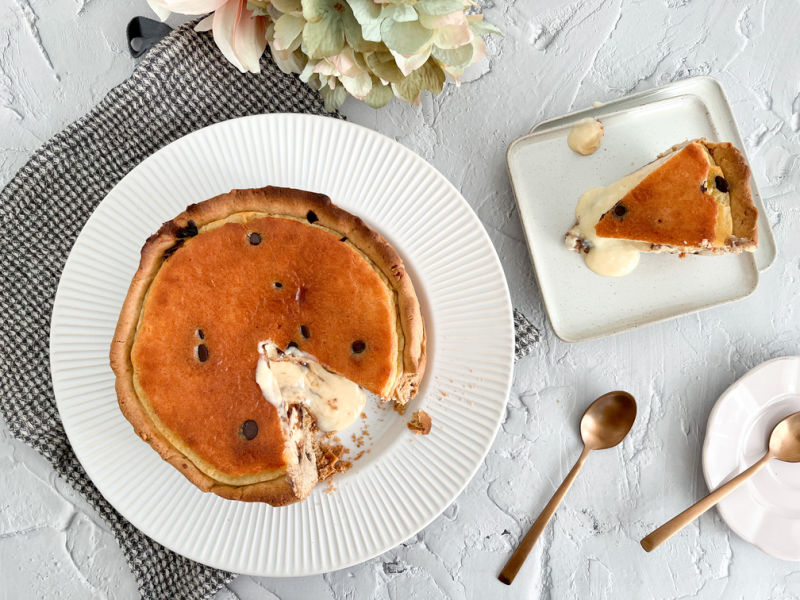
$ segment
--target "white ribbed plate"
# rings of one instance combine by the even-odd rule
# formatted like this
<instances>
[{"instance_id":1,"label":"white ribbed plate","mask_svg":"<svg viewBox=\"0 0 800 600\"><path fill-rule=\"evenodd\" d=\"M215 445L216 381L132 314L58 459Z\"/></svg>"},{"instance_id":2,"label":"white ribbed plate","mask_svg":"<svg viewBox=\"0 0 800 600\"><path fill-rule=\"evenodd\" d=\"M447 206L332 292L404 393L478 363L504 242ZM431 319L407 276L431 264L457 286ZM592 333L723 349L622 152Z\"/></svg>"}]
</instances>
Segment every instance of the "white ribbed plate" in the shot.
<instances>
[{"instance_id":1,"label":"white ribbed plate","mask_svg":"<svg viewBox=\"0 0 800 600\"><path fill-rule=\"evenodd\" d=\"M331 571L359 563L389 549L421 530L448 506L476 472L492 442L505 407L513 365L513 327L508 290L497 255L481 223L455 188L436 170L402 145L363 127L325 117L281 114L249 117L216 124L174 142L142 162L110 192L86 224L67 261L56 296L51 325L51 369L56 400L69 440L87 473L107 500L139 529L168 548L197 561L234 572L268 576L297 576ZM234 188L260 187L269 184L322 192L381 232L405 259L420 298L428 334L428 367L420 392L403 418L392 410L369 410L370 452L357 461L353 469L335 479L337 490L330 494L320 485L305 502L278 509L262 504L230 501L199 491L136 436L118 408L108 353L118 314L146 238L185 207ZM428 437L413 436L405 425L412 411L423 408L433 417L434 429Z\"/></svg>"}]
</instances>

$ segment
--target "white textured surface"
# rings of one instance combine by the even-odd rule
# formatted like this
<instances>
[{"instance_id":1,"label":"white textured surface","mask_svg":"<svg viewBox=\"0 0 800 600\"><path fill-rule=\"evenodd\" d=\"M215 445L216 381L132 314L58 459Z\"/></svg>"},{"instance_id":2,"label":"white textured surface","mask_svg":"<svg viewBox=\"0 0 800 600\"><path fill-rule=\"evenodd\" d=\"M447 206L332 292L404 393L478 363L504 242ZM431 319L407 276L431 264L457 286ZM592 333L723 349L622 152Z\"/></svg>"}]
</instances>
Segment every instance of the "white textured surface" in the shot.
<instances>
[{"instance_id":1,"label":"white textured surface","mask_svg":"<svg viewBox=\"0 0 800 600\"><path fill-rule=\"evenodd\" d=\"M491 59L472 72L471 81L413 109L396 103L379 112L351 103L344 108L351 119L392 136L428 159L456 185L482 218L504 264L513 299L546 333L536 353L518 364L507 417L484 466L459 499L422 533L379 558L349 570L296 580L239 578L218 598L519 598L754 598L776 600L800 596L800 564L774 560L736 537L712 511L651 556L640 550L637 539L705 492L699 461L707 415L719 394L750 367L773 356L800 353L800 199L800 62L789 58L798 45L800 7L795 0L710 2L701 0L549 2L497 0L485 12L506 31L506 38L490 40ZM701 72L719 77L731 99L776 236L780 255L753 295L738 303L611 338L570 346L555 339L545 322L506 175L505 146L537 120ZM132 15L145 12L145 1L0 0L0 183L5 182L39 144L86 111L133 68L124 47L124 25ZM10 440L4 425L0 428L0 597L135 597L135 586L109 530L33 451ZM624 387L639 398L640 414L636 429L620 449L593 455L513 587L505 588L494 579L516 539L530 523L578 455L577 420L587 401L612 387Z\"/></svg>"},{"instance_id":2,"label":"white textured surface","mask_svg":"<svg viewBox=\"0 0 800 600\"><path fill-rule=\"evenodd\" d=\"M512 375L514 346L511 307L500 264L478 219L445 177L403 146L358 124L312 115L261 115L215 124L176 141L143 161L110 192L91 216L75 244L63 272L53 310L50 351L54 394L65 429L79 460L105 498L144 533L181 554L225 570L259 575L288 576L327 572L363 562L413 536L449 506L482 463L502 419ZM336 494L318 485L306 501L277 509L262 503L233 502L200 491L138 438L118 408L107 354L119 313L138 263L141 244L161 225L189 205L234 189L259 187L267 184L322 192L384 234L406 261L413 275L427 327L427 366L424 380L403 418L372 400L360 427L362 456L349 471L335 478ZM413 411L426 410L438 426L422 440L405 426ZM101 262L108 239L115 239L120 256ZM355 455L357 446L345 440L356 433L347 429L341 436ZM294 283L284 282L284 293L295 294ZM214 340L214 324L208 323L205 336Z\"/></svg>"}]
</instances>

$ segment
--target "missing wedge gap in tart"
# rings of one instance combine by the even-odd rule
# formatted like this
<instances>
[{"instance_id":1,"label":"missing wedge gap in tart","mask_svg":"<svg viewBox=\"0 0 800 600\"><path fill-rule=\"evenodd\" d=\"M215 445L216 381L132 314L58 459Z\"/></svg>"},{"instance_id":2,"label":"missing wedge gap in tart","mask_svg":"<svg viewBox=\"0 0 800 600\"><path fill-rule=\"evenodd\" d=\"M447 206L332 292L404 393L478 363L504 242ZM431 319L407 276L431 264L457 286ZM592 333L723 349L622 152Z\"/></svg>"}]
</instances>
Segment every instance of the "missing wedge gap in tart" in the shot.
<instances>
[{"instance_id":1,"label":"missing wedge gap in tart","mask_svg":"<svg viewBox=\"0 0 800 600\"><path fill-rule=\"evenodd\" d=\"M758 243L757 219L758 211L754 205L750 185L750 170L741 152L730 143L717 143L701 138L677 145L640 169L605 187L592 188L582 195L576 208L576 222L564 237L567 247L583 254L588 267L597 274L607 276L621 276L629 273L638 265L640 253L657 253L714 255L755 251Z\"/></svg>"},{"instance_id":2,"label":"missing wedge gap in tart","mask_svg":"<svg viewBox=\"0 0 800 600\"><path fill-rule=\"evenodd\" d=\"M426 364L425 330L414 287L400 257L387 241L357 217L335 206L323 195L292 189L268 187L233 191L192 206L162 227L144 245L140 264L121 311L110 354L120 408L139 436L199 488L231 499L266 502L279 507L306 498L318 481L345 466L340 450L321 440L320 431L340 429L360 414L365 390L402 406L417 393Z\"/></svg>"},{"instance_id":3,"label":"missing wedge gap in tart","mask_svg":"<svg viewBox=\"0 0 800 600\"><path fill-rule=\"evenodd\" d=\"M362 388L352 381L327 369L314 357L291 346L284 351L270 340L259 344L259 358L256 369L255 377L265 399L271 403L279 413L286 412L287 407L292 405L305 406L312 414L319 430L326 433L342 431L350 426L359 417L366 403L366 393Z\"/></svg>"}]
</instances>

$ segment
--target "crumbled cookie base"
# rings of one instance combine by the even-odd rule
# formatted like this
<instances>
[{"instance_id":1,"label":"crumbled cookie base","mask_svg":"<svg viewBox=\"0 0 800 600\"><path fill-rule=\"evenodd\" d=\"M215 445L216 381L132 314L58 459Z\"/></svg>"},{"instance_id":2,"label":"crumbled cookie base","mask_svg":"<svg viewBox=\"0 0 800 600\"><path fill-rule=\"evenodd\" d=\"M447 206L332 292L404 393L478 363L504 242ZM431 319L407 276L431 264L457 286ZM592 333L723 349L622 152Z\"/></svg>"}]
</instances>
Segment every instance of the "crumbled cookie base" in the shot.
<instances>
[{"instance_id":1,"label":"crumbled cookie base","mask_svg":"<svg viewBox=\"0 0 800 600\"><path fill-rule=\"evenodd\" d=\"M394 403L390 406L395 412L401 416L405 414L407 406L406 404L402 404Z\"/></svg>"},{"instance_id":2,"label":"crumbled cookie base","mask_svg":"<svg viewBox=\"0 0 800 600\"><path fill-rule=\"evenodd\" d=\"M351 468L353 462L344 459L345 454L349 453L349 450L340 444L320 444L320 450L317 459L317 465L319 481L323 481L338 473L342 473Z\"/></svg>"},{"instance_id":3,"label":"crumbled cookie base","mask_svg":"<svg viewBox=\"0 0 800 600\"><path fill-rule=\"evenodd\" d=\"M411 419L407 425L412 432L418 435L427 435L430 433L432 426L432 420L429 414L422 410L420 410L413 413Z\"/></svg>"}]
</instances>

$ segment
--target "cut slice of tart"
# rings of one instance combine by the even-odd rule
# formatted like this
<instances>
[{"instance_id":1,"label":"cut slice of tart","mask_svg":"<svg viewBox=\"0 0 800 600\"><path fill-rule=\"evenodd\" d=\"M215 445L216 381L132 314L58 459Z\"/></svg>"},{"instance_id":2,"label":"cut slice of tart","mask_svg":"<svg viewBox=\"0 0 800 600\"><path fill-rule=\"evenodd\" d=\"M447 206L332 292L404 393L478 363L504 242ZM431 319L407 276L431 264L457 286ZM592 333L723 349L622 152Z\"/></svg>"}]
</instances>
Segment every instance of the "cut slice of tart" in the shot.
<instances>
[{"instance_id":1,"label":"cut slice of tart","mask_svg":"<svg viewBox=\"0 0 800 600\"><path fill-rule=\"evenodd\" d=\"M385 239L351 214L333 205L326 196L298 190L269 187L234 191L191 206L148 239L122 310L110 353L120 407L138 434L200 489L228 498L282 505L304 499L331 464L316 432L341 430L361 413L365 390L404 405L416 392L425 368L425 333L416 293L401 259Z\"/></svg>"},{"instance_id":2,"label":"cut slice of tart","mask_svg":"<svg viewBox=\"0 0 800 600\"><path fill-rule=\"evenodd\" d=\"M635 268L641 252L711 255L755 250L757 246L757 225L758 211L754 205L750 188L750 171L740 151L729 143L718 143L697 139L674 147L655 161L606 187L589 189L580 199L576 211L577 222L564 237L568 247L584 254L588 266L598 274L610 276L625 275Z\"/></svg>"}]
</instances>

